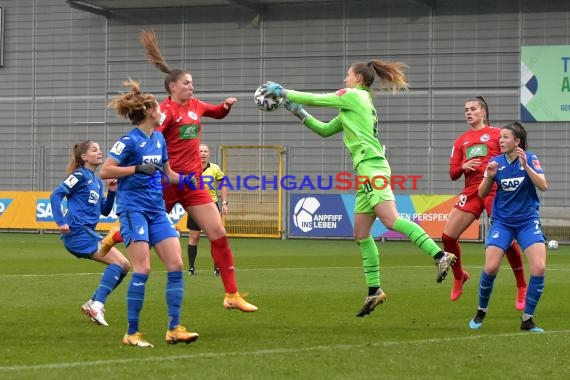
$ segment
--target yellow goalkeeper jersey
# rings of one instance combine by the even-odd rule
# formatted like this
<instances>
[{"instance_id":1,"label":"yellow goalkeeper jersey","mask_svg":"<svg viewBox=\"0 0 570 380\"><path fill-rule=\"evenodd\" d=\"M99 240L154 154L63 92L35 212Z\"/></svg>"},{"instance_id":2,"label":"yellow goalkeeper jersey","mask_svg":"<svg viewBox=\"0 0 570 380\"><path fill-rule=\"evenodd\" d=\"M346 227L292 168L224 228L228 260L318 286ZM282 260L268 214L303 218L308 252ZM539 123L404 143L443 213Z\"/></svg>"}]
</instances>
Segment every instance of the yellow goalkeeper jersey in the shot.
<instances>
[{"instance_id":1,"label":"yellow goalkeeper jersey","mask_svg":"<svg viewBox=\"0 0 570 380\"><path fill-rule=\"evenodd\" d=\"M203 170L202 175L202 180L204 184L204 188L208 191L214 202L217 203L218 201L218 195L217 190L219 182L226 176L221 169L217 164L209 162Z\"/></svg>"}]
</instances>

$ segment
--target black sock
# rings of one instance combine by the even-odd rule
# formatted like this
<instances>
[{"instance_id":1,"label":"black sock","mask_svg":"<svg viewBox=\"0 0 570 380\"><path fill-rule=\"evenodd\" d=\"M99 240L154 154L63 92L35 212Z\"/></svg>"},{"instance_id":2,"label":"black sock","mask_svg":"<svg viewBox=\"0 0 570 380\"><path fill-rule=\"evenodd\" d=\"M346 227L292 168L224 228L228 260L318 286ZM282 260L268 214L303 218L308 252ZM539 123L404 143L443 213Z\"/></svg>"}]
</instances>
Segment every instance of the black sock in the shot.
<instances>
[{"instance_id":1,"label":"black sock","mask_svg":"<svg viewBox=\"0 0 570 380\"><path fill-rule=\"evenodd\" d=\"M379 288L380 287L369 287L368 290L368 296L370 296L374 295Z\"/></svg>"},{"instance_id":2,"label":"black sock","mask_svg":"<svg viewBox=\"0 0 570 380\"><path fill-rule=\"evenodd\" d=\"M432 257L436 260L442 258L444 254L444 251L441 251L439 252L435 255Z\"/></svg>"},{"instance_id":3,"label":"black sock","mask_svg":"<svg viewBox=\"0 0 570 380\"><path fill-rule=\"evenodd\" d=\"M196 245L188 245L188 256L189 268L195 268L195 261L197 256L198 250L198 246Z\"/></svg>"}]
</instances>

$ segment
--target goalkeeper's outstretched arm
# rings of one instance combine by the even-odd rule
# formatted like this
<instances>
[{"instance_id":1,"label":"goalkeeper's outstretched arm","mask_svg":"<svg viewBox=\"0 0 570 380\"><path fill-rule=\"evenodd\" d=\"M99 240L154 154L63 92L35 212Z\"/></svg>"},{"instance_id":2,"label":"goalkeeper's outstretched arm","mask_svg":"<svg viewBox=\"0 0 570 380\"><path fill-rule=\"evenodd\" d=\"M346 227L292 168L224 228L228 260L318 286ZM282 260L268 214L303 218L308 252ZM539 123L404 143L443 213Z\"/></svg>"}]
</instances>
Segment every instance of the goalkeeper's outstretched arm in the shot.
<instances>
[{"instance_id":1,"label":"goalkeeper's outstretched arm","mask_svg":"<svg viewBox=\"0 0 570 380\"><path fill-rule=\"evenodd\" d=\"M328 137L342 131L342 125L338 116L327 123L322 122L318 120L308 113L300 104L287 100L285 103L285 108L298 118L301 122L303 124L316 133L322 137Z\"/></svg>"}]
</instances>

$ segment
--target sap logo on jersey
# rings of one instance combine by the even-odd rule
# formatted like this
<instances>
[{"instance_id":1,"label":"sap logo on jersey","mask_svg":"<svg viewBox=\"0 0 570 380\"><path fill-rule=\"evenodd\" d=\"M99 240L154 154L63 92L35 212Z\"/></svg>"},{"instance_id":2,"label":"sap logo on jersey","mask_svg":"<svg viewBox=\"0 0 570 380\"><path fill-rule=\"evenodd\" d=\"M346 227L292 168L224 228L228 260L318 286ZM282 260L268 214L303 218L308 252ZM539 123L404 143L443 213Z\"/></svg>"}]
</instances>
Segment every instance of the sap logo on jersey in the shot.
<instances>
[{"instance_id":1,"label":"sap logo on jersey","mask_svg":"<svg viewBox=\"0 0 570 380\"><path fill-rule=\"evenodd\" d=\"M91 190L89 196L88 203L92 204L96 204L99 202L100 194L95 191Z\"/></svg>"},{"instance_id":2,"label":"sap logo on jersey","mask_svg":"<svg viewBox=\"0 0 570 380\"><path fill-rule=\"evenodd\" d=\"M162 155L146 155L148 156L143 156L143 164L160 164L161 156Z\"/></svg>"},{"instance_id":3,"label":"sap logo on jersey","mask_svg":"<svg viewBox=\"0 0 570 380\"><path fill-rule=\"evenodd\" d=\"M524 179L524 177L515 177L517 178L512 178L502 179L501 182L501 188L506 191L515 191L522 183Z\"/></svg>"}]
</instances>

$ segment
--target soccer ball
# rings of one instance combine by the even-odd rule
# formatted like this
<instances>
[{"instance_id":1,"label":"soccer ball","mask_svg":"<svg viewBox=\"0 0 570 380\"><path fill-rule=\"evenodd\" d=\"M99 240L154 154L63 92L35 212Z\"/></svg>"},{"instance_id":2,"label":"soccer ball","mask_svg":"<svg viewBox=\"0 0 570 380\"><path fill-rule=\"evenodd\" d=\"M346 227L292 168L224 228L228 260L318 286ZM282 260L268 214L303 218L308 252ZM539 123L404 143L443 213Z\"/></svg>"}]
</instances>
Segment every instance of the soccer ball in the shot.
<instances>
[{"instance_id":1,"label":"soccer ball","mask_svg":"<svg viewBox=\"0 0 570 380\"><path fill-rule=\"evenodd\" d=\"M558 247L558 241L554 240L550 240L548 243L548 248L554 250L556 250Z\"/></svg>"},{"instance_id":2,"label":"soccer ball","mask_svg":"<svg viewBox=\"0 0 570 380\"><path fill-rule=\"evenodd\" d=\"M254 100L257 107L261 110L267 112L273 111L279 108L283 101L283 97L266 96L262 94L262 88L261 86L256 89L254 96Z\"/></svg>"},{"instance_id":3,"label":"soccer ball","mask_svg":"<svg viewBox=\"0 0 570 380\"><path fill-rule=\"evenodd\" d=\"M293 221L295 226L305 232L311 231L313 228L313 216L316 211L320 206L319 202L316 198L312 197L307 197L299 200L296 205L294 209L294 216Z\"/></svg>"}]
</instances>

